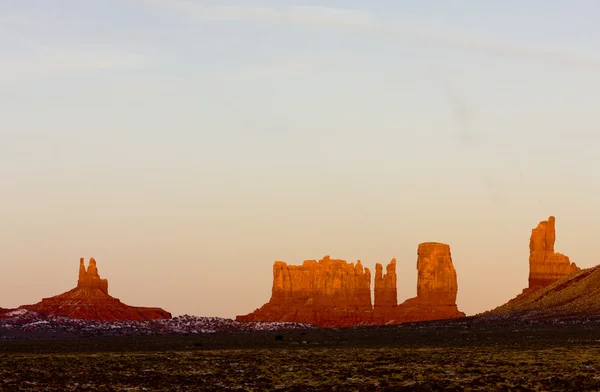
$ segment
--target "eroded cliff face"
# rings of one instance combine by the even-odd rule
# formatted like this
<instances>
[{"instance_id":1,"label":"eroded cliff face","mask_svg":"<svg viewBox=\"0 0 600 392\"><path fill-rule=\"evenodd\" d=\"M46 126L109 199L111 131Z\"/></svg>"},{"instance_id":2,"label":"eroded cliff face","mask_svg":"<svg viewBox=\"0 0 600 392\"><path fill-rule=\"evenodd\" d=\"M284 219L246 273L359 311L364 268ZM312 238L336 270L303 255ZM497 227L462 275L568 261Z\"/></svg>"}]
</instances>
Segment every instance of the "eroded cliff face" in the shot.
<instances>
[{"instance_id":1,"label":"eroded cliff face","mask_svg":"<svg viewBox=\"0 0 600 392\"><path fill-rule=\"evenodd\" d=\"M249 315L236 317L242 321L284 321L309 323L324 326L345 326L356 325L370 319L371 307L370 285L371 274L368 268L364 268L359 260L355 265L342 260L334 259L326 256L320 260L307 260L300 266L290 266L280 261L275 262L273 268L273 280L272 295L270 301L262 307Z\"/></svg>"},{"instance_id":2,"label":"eroded cliff face","mask_svg":"<svg viewBox=\"0 0 600 392\"><path fill-rule=\"evenodd\" d=\"M79 277L77 287L82 288L97 288L106 294L108 294L108 279L101 279L99 275L96 262L94 258L90 259L87 271L84 264L84 260L82 257L80 260L79 273Z\"/></svg>"},{"instance_id":3,"label":"eroded cliff face","mask_svg":"<svg viewBox=\"0 0 600 392\"><path fill-rule=\"evenodd\" d=\"M392 259L386 267L386 273L383 275L383 265L376 262L374 282L374 309L383 308L392 308L397 306L397 287L396 264L396 259Z\"/></svg>"},{"instance_id":4,"label":"eroded cliff face","mask_svg":"<svg viewBox=\"0 0 600 392\"><path fill-rule=\"evenodd\" d=\"M520 311L531 305L540 308L540 314L545 312L544 306L552 307L551 303L555 300L560 303L560 296L555 296L554 290L547 293L546 288L561 279L568 280L570 276L582 270L575 263L571 263L568 257L554 251L556 236L555 224L556 220L554 216L550 216L547 221L541 221L531 232L529 247L530 251L529 262L529 285L520 293L505 304L483 314L495 314L508 313ZM573 279L567 286L572 286L578 296L581 291L580 285L575 284L577 279ZM550 301L539 301L541 292L544 296L557 297ZM562 291L563 287L555 291ZM564 292L560 295L566 296ZM584 308L579 310L585 312Z\"/></svg>"},{"instance_id":5,"label":"eroded cliff face","mask_svg":"<svg viewBox=\"0 0 600 392\"><path fill-rule=\"evenodd\" d=\"M385 314L386 319L393 319L394 323L456 318L465 317L464 313L458 310L456 300L458 288L456 272L453 265L449 245L435 242L420 243L417 249L417 268L418 272L417 287L417 296L400 303L394 312Z\"/></svg>"},{"instance_id":6,"label":"eroded cliff face","mask_svg":"<svg viewBox=\"0 0 600 392\"><path fill-rule=\"evenodd\" d=\"M555 225L555 216L550 216L548 220L540 222L536 228L532 229L529 246L530 251L529 264L530 268L529 277L529 290L536 290L545 287L562 278L575 272L580 270L575 263L571 263L568 256L554 252L554 246L556 238Z\"/></svg>"},{"instance_id":7,"label":"eroded cliff face","mask_svg":"<svg viewBox=\"0 0 600 392\"><path fill-rule=\"evenodd\" d=\"M419 243L417 254L417 268L418 272L417 297L420 301L440 305L455 305L458 290L457 277L452 261L449 245L435 242Z\"/></svg>"},{"instance_id":8,"label":"eroded cliff face","mask_svg":"<svg viewBox=\"0 0 600 392\"><path fill-rule=\"evenodd\" d=\"M419 245L417 296L397 305L397 291L396 260L394 259L387 265L385 275L381 264L377 263L374 283L374 307L371 306L370 279L370 271L359 262L355 265L341 260L333 260L327 256L318 262L313 260L306 261L300 266L290 266L280 261L274 263L273 270L273 287L270 301L252 313L237 317L237 321L265 321L304 322L326 327L387 324L448 318L464 317L455 304L457 288L456 275L451 259L448 245L432 243L427 243Z\"/></svg>"},{"instance_id":9,"label":"eroded cliff face","mask_svg":"<svg viewBox=\"0 0 600 392\"><path fill-rule=\"evenodd\" d=\"M369 269L363 267L359 260L355 265L342 260L334 259L327 256L318 261L314 260L307 260L300 266L289 266L285 263L280 261L274 263L273 270L273 282L271 303L278 304L293 302L300 303L307 303L313 306L329 306L342 308L371 309L371 301L370 288L371 274Z\"/></svg>"},{"instance_id":10,"label":"eroded cliff face","mask_svg":"<svg viewBox=\"0 0 600 392\"><path fill-rule=\"evenodd\" d=\"M120 300L108 295L108 281L99 277L96 261L92 258L86 270L83 259L80 259L78 286L65 293L52 297L43 299L39 303L32 305L23 305L21 308L51 316L60 316L78 319L83 319L105 321L136 320L150 320L171 318L171 314L159 308L134 307L123 304Z\"/></svg>"}]
</instances>

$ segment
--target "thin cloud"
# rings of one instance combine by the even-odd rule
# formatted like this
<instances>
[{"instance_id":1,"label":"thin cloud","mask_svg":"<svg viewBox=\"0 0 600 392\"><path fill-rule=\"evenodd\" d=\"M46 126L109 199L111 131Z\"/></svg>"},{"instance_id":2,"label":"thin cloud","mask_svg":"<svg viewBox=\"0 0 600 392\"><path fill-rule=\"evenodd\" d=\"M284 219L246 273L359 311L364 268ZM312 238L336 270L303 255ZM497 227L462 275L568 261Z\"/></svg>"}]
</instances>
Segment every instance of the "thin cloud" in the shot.
<instances>
[{"instance_id":1,"label":"thin cloud","mask_svg":"<svg viewBox=\"0 0 600 392\"><path fill-rule=\"evenodd\" d=\"M368 29L378 26L376 22L371 15L363 11L339 9L323 7L307 6L294 6L289 8L284 14L287 20L302 23L332 27Z\"/></svg>"},{"instance_id":2,"label":"thin cloud","mask_svg":"<svg viewBox=\"0 0 600 392\"><path fill-rule=\"evenodd\" d=\"M66 25L75 26L88 25L92 22L88 20L83 20L72 15L66 17L57 11L49 12L30 11L28 12L0 12L0 28L27 28L25 29L44 27L50 27L58 25Z\"/></svg>"},{"instance_id":3,"label":"thin cloud","mask_svg":"<svg viewBox=\"0 0 600 392\"><path fill-rule=\"evenodd\" d=\"M306 75L316 71L323 62L322 58L318 58L310 56L291 56L274 62L270 64L238 71L230 71L218 73L216 76L224 80L231 81L252 81L272 78L275 76L287 77L292 76Z\"/></svg>"},{"instance_id":4,"label":"thin cloud","mask_svg":"<svg viewBox=\"0 0 600 392\"><path fill-rule=\"evenodd\" d=\"M27 27L34 26L38 21L38 19L28 15L13 13L2 13L0 16L0 27L7 26L23 26Z\"/></svg>"},{"instance_id":5,"label":"thin cloud","mask_svg":"<svg viewBox=\"0 0 600 392\"><path fill-rule=\"evenodd\" d=\"M206 21L249 20L271 20L273 21L281 19L281 13L271 8L266 7L244 6L207 6L190 1L184 0L133 0L139 5L146 6L150 6L178 13L192 19Z\"/></svg>"},{"instance_id":6,"label":"thin cloud","mask_svg":"<svg viewBox=\"0 0 600 392\"><path fill-rule=\"evenodd\" d=\"M140 5L156 7L174 12L184 17L199 21L219 21L248 20L303 24L322 27L351 29L394 36L415 41L459 47L472 51L492 53L498 55L514 55L535 57L557 62L576 64L600 69L600 55L573 51L566 48L547 47L538 45L521 43L499 39L475 33L462 33L446 28L430 28L426 29L411 22L387 16L383 19L365 11L309 6L292 6L280 8L245 6L207 6L188 0L131 0Z\"/></svg>"},{"instance_id":7,"label":"thin cloud","mask_svg":"<svg viewBox=\"0 0 600 392\"><path fill-rule=\"evenodd\" d=\"M0 59L0 82L10 82L28 79L32 79L81 71L129 69L138 68L144 64L144 58L138 54L128 53L94 52L74 51L51 48L41 48L36 53L29 55Z\"/></svg>"},{"instance_id":8,"label":"thin cloud","mask_svg":"<svg viewBox=\"0 0 600 392\"><path fill-rule=\"evenodd\" d=\"M76 26L85 22L75 17L66 18L58 12L0 12L0 47L4 43L6 49L0 55L0 83L7 83L25 80L42 78L82 71L128 69L138 68L147 62L142 55L125 51L119 52L111 48L104 50L97 48L90 51L73 48L45 46L40 44L40 40L36 38L39 34L43 34L47 29L59 25Z\"/></svg>"}]
</instances>

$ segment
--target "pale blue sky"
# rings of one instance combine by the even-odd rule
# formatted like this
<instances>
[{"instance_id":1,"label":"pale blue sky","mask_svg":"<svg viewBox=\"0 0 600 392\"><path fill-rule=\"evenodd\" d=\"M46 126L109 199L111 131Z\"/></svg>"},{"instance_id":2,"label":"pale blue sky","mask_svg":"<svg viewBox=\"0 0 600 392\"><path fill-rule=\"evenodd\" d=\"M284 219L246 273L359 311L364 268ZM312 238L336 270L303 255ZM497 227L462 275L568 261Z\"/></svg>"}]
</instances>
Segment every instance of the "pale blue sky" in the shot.
<instances>
[{"instance_id":1,"label":"pale blue sky","mask_svg":"<svg viewBox=\"0 0 600 392\"><path fill-rule=\"evenodd\" d=\"M600 227L600 109L600 4L596 1L329 1L212 2L163 0L47 1L0 0L0 307L16 306L66 291L75 284L79 257L95 257L112 293L128 304L162 306L176 314L232 316L250 312L270 298L273 260L296 263L325 255L357 261L374 271L374 263L398 259L399 301L416 295L416 250L419 242L436 241L450 243L459 278L458 306L470 315L500 305L526 286L530 229L553 213L557 218L557 249L585 268L597 264Z\"/></svg>"}]
</instances>

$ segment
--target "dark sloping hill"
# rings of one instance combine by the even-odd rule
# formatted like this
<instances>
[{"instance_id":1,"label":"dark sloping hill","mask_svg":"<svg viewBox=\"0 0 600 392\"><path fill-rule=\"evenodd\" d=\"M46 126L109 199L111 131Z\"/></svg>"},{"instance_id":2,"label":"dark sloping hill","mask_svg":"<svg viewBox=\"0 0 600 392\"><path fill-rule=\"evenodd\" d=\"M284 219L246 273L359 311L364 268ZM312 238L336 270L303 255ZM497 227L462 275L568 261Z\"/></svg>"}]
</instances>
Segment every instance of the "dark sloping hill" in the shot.
<instances>
[{"instance_id":1,"label":"dark sloping hill","mask_svg":"<svg viewBox=\"0 0 600 392\"><path fill-rule=\"evenodd\" d=\"M592 268L579 271L565 277L542 289L532 292L527 290L506 304L492 310L479 315L483 317L503 316L512 318L543 319L552 318L556 319L567 318L575 318L600 317L600 265Z\"/></svg>"}]
</instances>

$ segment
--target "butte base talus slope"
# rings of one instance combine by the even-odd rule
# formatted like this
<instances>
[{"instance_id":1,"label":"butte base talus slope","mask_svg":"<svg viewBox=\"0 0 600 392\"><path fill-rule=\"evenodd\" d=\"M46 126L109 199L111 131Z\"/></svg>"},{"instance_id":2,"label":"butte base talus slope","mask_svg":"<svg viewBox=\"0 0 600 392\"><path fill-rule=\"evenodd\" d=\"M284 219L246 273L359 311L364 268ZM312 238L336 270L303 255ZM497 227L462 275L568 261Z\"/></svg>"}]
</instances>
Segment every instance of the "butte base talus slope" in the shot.
<instances>
[{"instance_id":1,"label":"butte base talus slope","mask_svg":"<svg viewBox=\"0 0 600 392\"><path fill-rule=\"evenodd\" d=\"M76 287L64 293L49 298L45 298L37 304L20 306L20 309L24 309L49 316L61 316L76 319L107 321L144 320L154 320L171 318L171 314L160 308L130 306L123 303L118 299L108 295L108 280L100 278L95 260L91 258L87 270L84 264L84 260L80 258L79 275L78 283Z\"/></svg>"}]
</instances>

